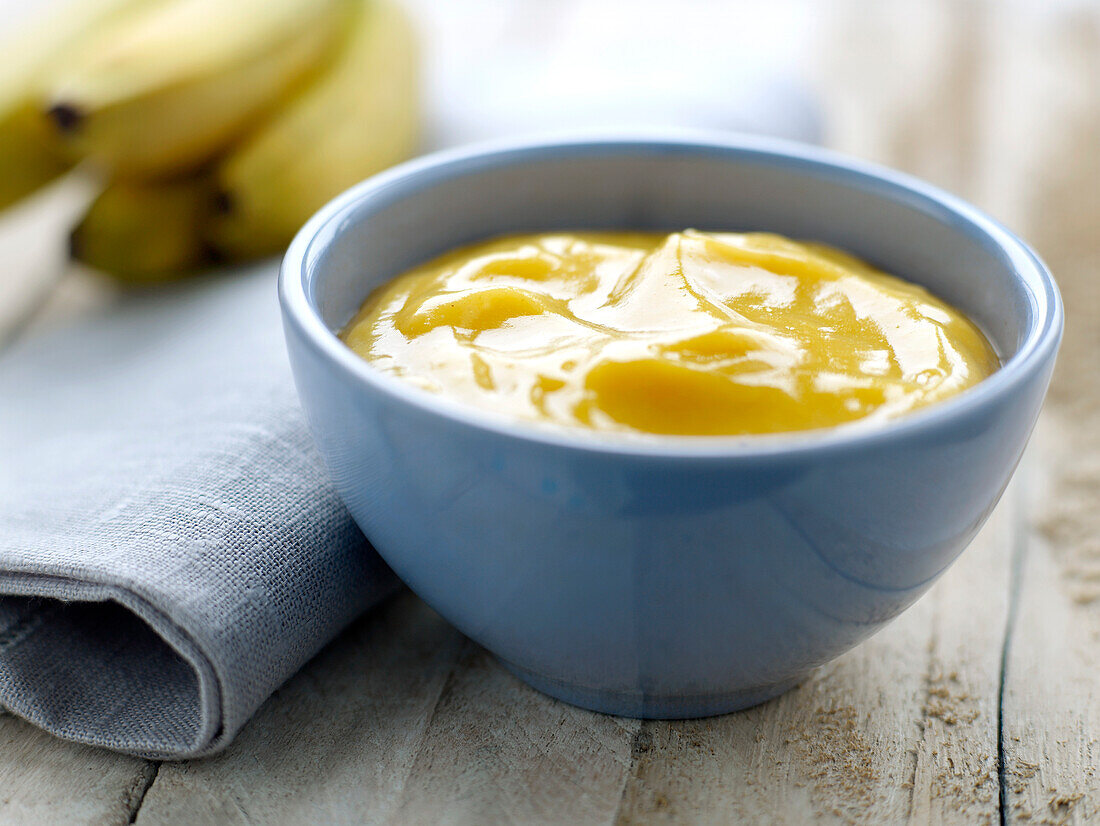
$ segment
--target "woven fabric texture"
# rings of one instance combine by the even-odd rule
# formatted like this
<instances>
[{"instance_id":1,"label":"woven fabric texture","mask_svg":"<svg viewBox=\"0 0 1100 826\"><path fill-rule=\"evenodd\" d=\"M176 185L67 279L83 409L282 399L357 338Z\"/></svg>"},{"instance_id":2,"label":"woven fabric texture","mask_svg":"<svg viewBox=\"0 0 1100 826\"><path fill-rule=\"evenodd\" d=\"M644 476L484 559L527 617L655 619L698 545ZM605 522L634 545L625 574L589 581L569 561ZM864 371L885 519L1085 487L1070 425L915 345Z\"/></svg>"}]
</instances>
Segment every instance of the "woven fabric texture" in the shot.
<instances>
[{"instance_id":1,"label":"woven fabric texture","mask_svg":"<svg viewBox=\"0 0 1100 826\"><path fill-rule=\"evenodd\" d=\"M331 488L298 406L283 346L275 290L276 268L270 266L130 300L104 317L26 340L0 355L0 704L60 737L155 758L184 758L212 753L225 746L264 700L354 617L398 587L396 580L366 542Z\"/></svg>"}]
</instances>

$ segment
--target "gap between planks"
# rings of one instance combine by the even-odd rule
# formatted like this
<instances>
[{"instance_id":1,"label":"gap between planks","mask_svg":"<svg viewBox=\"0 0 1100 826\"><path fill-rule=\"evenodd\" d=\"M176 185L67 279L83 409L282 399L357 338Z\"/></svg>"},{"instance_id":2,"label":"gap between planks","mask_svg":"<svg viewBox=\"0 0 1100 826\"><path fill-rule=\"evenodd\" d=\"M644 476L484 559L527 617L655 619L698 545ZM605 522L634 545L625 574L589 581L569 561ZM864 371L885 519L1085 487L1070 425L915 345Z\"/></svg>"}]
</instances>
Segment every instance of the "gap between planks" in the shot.
<instances>
[{"instance_id":1,"label":"gap between planks","mask_svg":"<svg viewBox=\"0 0 1100 826\"><path fill-rule=\"evenodd\" d=\"M1095 369L1100 343L1100 237L1096 230L1100 207L1100 9L1091 4L1075 4L1056 15L1038 3L1025 12L990 17L995 49L990 56L984 107L992 122L986 140L987 177L998 182L986 188L987 204L1021 229L1051 266L1059 282L1066 305L1066 332L1046 412L1037 434L1044 459L1030 495L1032 527L1021 563L1019 603L1007 663L1004 696L1005 819L1007 823L1084 824L1100 821L1100 725L1094 712L1100 697L1100 508L1100 380Z\"/></svg>"}]
</instances>

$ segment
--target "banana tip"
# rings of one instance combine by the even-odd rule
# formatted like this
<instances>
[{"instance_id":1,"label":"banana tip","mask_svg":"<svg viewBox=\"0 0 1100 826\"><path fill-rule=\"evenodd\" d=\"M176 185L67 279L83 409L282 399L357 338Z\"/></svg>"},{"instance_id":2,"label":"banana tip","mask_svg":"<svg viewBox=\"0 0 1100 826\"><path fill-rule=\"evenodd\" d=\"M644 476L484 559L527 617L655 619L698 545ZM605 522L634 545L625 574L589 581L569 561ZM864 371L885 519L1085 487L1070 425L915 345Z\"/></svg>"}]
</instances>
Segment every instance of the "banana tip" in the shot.
<instances>
[{"instance_id":1,"label":"banana tip","mask_svg":"<svg viewBox=\"0 0 1100 826\"><path fill-rule=\"evenodd\" d=\"M234 209L234 200L232 195L228 190L220 189L213 194L213 207L216 212L223 215L231 213Z\"/></svg>"},{"instance_id":2,"label":"banana tip","mask_svg":"<svg viewBox=\"0 0 1100 826\"><path fill-rule=\"evenodd\" d=\"M224 252L220 248L213 244L208 243L202 245L199 256L200 266L214 266L225 263L229 260Z\"/></svg>"},{"instance_id":3,"label":"banana tip","mask_svg":"<svg viewBox=\"0 0 1100 826\"><path fill-rule=\"evenodd\" d=\"M79 229L75 229L69 233L68 244L68 253L71 260L77 261L81 260L81 256L83 251L83 245Z\"/></svg>"},{"instance_id":4,"label":"banana tip","mask_svg":"<svg viewBox=\"0 0 1100 826\"><path fill-rule=\"evenodd\" d=\"M84 116L80 109L71 104L60 103L52 106L47 110L47 115L60 131L65 132L70 132L75 131L83 120Z\"/></svg>"}]
</instances>

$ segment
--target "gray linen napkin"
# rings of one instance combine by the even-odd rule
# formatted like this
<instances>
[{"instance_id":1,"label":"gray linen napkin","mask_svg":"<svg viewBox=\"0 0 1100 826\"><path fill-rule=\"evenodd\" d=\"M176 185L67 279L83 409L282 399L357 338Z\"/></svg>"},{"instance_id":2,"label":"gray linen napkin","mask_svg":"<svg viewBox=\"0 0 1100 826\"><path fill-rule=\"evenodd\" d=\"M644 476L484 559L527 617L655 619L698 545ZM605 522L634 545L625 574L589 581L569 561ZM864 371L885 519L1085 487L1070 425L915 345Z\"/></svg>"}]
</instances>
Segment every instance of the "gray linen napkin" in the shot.
<instances>
[{"instance_id":1,"label":"gray linen napkin","mask_svg":"<svg viewBox=\"0 0 1100 826\"><path fill-rule=\"evenodd\" d=\"M0 355L0 704L60 737L151 757L180 758L207 754L224 747L264 700L355 616L397 588L397 581L365 541L330 487L295 398L278 317L273 264L241 274L129 300L107 316L21 343Z\"/></svg>"}]
</instances>

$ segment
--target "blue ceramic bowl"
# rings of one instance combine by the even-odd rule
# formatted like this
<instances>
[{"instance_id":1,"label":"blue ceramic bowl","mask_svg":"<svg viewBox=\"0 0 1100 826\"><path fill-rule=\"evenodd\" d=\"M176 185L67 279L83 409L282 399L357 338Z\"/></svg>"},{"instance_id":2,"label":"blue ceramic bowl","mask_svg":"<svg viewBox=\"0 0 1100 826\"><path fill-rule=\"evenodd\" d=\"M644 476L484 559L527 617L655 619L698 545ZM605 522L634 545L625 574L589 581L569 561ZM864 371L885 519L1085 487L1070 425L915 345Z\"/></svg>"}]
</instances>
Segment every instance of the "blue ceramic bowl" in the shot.
<instances>
[{"instance_id":1,"label":"blue ceramic bowl","mask_svg":"<svg viewBox=\"0 0 1100 826\"><path fill-rule=\"evenodd\" d=\"M647 717L691 717L736 710L775 696L879 629L921 595L975 536L1009 481L1036 419L1055 359L1064 321L1058 293L1048 271L1023 242L965 202L903 175L800 145L708 135L673 137L633 136L500 144L424 157L361 183L323 208L301 231L286 256L279 285L286 335L297 386L318 446L350 511L382 556L417 594L531 685L570 702L611 713ZM1005 362L995 375L948 401L885 424L770 436L625 439L593 432L545 429L450 401L376 372L335 337L372 288L413 265L457 245L506 232L589 228L764 230L836 244L928 288L963 310L985 330Z\"/></svg>"}]
</instances>

